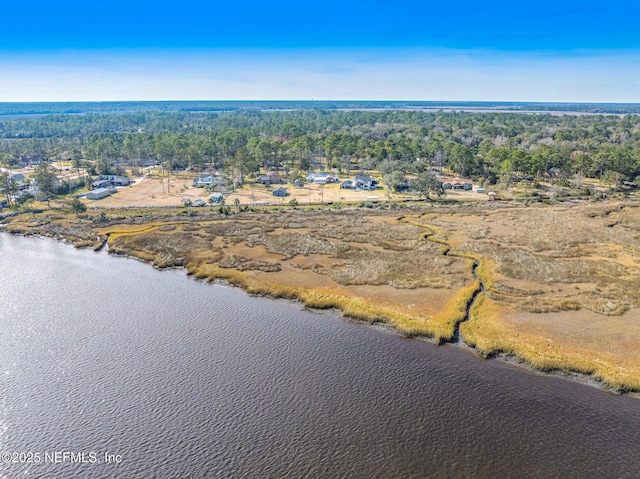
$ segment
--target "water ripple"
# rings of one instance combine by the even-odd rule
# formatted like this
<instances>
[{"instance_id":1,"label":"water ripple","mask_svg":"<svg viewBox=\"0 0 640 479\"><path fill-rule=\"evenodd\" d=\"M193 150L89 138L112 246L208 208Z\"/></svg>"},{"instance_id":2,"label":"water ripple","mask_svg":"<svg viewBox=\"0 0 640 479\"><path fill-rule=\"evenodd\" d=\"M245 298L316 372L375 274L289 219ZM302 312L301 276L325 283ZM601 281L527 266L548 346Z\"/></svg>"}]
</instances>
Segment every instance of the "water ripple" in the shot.
<instances>
[{"instance_id":1,"label":"water ripple","mask_svg":"<svg viewBox=\"0 0 640 479\"><path fill-rule=\"evenodd\" d=\"M513 477L637 478L640 467L640 402L560 378L543 377L507 363L483 360L461 349L405 339L328 315L301 312L299 305L250 297L235 288L197 283L178 271L159 272L138 262L70 248L50 241L0 236L0 451L68 451L122 454L122 464L11 464L0 467L0 477L71 478L118 477L320 477L461 477L474 478Z\"/></svg>"}]
</instances>

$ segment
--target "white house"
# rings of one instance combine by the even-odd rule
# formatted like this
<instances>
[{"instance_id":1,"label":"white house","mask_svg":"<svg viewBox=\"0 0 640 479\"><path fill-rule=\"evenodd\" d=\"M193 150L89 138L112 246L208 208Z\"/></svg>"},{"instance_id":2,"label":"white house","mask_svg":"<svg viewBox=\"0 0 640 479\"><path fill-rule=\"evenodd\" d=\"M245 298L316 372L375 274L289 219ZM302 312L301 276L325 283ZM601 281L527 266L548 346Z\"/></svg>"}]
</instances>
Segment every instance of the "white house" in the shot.
<instances>
[{"instance_id":1,"label":"white house","mask_svg":"<svg viewBox=\"0 0 640 479\"><path fill-rule=\"evenodd\" d=\"M307 182L317 184L321 184L334 183L338 181L337 177L328 172L322 172L318 173L312 173L306 176Z\"/></svg>"},{"instance_id":2,"label":"white house","mask_svg":"<svg viewBox=\"0 0 640 479\"><path fill-rule=\"evenodd\" d=\"M368 190L375 190L379 181L373 179L370 175L356 175L353 182L356 188Z\"/></svg>"},{"instance_id":3,"label":"white house","mask_svg":"<svg viewBox=\"0 0 640 479\"><path fill-rule=\"evenodd\" d=\"M125 186L129 185L130 181L128 177L124 176L116 175L100 175L92 184L92 188L105 188L117 186Z\"/></svg>"},{"instance_id":4,"label":"white house","mask_svg":"<svg viewBox=\"0 0 640 479\"><path fill-rule=\"evenodd\" d=\"M193 183L193 187L203 187L205 188L209 186L226 186L227 180L221 176L217 175L213 175L201 174L199 178L194 178Z\"/></svg>"}]
</instances>

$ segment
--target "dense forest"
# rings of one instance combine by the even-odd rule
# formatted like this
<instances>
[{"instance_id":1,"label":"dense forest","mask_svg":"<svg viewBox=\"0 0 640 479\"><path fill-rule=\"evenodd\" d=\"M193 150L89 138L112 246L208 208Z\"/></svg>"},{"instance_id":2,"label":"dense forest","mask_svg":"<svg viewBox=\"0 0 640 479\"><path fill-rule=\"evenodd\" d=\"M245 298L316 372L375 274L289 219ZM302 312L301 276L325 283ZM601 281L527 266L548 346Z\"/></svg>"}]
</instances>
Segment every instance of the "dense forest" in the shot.
<instances>
[{"instance_id":1,"label":"dense forest","mask_svg":"<svg viewBox=\"0 0 640 479\"><path fill-rule=\"evenodd\" d=\"M515 176L537 178L551 174L560 178L598 178L613 184L640 181L640 115L555 115L544 113L510 113L430 112L404 109L340 110L308 109L270 110L242 108L229 111L141 111L20 116L0 120L0 166L17 167L23 158L34 157L73 160L76 167L90 167L97 173L115 172L119 169L158 162L171 170L225 170L231 175L242 176L256 172L261 168L300 173L322 166L342 171L379 170L384 176L395 172L399 182L402 176L445 167L459 175L492 184Z\"/></svg>"}]
</instances>

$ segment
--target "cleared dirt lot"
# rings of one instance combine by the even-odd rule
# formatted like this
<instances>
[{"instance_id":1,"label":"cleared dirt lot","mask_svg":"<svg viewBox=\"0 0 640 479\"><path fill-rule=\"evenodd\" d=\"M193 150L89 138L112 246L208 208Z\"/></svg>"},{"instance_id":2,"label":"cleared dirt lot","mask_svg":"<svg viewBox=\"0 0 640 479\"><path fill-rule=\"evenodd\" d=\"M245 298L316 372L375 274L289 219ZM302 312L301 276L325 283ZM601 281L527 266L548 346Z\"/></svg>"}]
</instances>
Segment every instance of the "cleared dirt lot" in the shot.
<instances>
[{"instance_id":1,"label":"cleared dirt lot","mask_svg":"<svg viewBox=\"0 0 640 479\"><path fill-rule=\"evenodd\" d=\"M224 196L226 205L233 205L236 198L240 200L240 205L266 204L271 205L288 204L294 197L300 205L343 202L350 203L387 201L387 190L379 187L376 191L341 189L339 184L318 185L305 183L300 189L287 184L279 185L265 185L248 182L241 188ZM101 200L85 200L88 206L120 207L129 206L181 206L183 197L192 200L199 198L208 201L213 192L192 186L193 177L172 177L170 181L165 178L147 176L140 179L133 179L134 183L130 186L119 188L117 193ZM488 201L487 195L466 191L448 191L447 197L468 201ZM391 192L391 201L401 201L409 199L416 199L417 195L401 194ZM288 195L284 198L273 196L273 190L279 187L286 187Z\"/></svg>"}]
</instances>

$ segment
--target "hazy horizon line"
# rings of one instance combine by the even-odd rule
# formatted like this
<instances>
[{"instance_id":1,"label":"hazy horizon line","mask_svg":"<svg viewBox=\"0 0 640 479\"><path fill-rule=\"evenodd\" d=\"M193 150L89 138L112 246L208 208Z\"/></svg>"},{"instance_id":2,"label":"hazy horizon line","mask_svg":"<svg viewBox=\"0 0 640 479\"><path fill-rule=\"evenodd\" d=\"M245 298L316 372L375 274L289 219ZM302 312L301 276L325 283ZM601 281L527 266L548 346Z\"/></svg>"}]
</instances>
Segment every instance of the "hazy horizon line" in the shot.
<instances>
[{"instance_id":1,"label":"hazy horizon line","mask_svg":"<svg viewBox=\"0 0 640 479\"><path fill-rule=\"evenodd\" d=\"M447 100L398 99L327 99L323 98L301 99L265 99L256 98L252 99L143 99L99 100L94 99L78 100L30 100L0 101L0 105L15 104L63 104L70 103L74 104L89 103L111 104L116 103L249 103L253 102L264 103L350 103L414 103L446 105L451 104L471 104L484 105L488 104L511 105L625 105L640 106L640 102L606 101L575 101L565 100L552 101L520 100L459 100L455 99Z\"/></svg>"}]
</instances>

